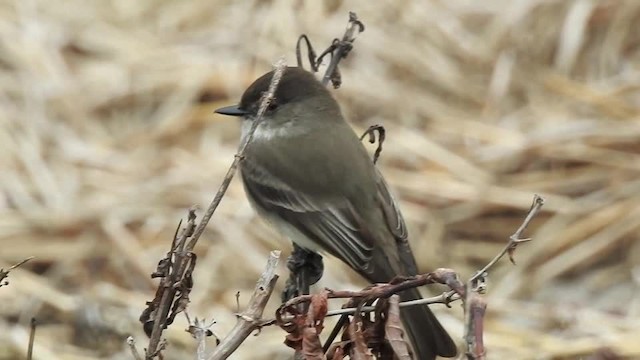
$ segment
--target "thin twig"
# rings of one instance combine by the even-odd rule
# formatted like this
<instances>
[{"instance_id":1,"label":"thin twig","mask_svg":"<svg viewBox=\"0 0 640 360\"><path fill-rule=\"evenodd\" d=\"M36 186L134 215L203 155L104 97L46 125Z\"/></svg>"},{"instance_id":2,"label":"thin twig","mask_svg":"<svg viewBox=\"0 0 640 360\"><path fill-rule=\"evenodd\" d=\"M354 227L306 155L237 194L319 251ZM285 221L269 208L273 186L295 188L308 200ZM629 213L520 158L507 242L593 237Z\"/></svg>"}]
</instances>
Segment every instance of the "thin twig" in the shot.
<instances>
[{"instance_id":1,"label":"thin twig","mask_svg":"<svg viewBox=\"0 0 640 360\"><path fill-rule=\"evenodd\" d=\"M272 293L278 278L276 271L280 255L280 251L272 251L265 269L256 285L254 292L245 311L238 315L238 321L234 327L215 349L207 360L216 360L225 359L230 356L253 331L266 325L262 318L265 307Z\"/></svg>"},{"instance_id":2,"label":"thin twig","mask_svg":"<svg viewBox=\"0 0 640 360\"><path fill-rule=\"evenodd\" d=\"M33 357L33 350L35 338L37 323L35 318L32 318L30 322L30 332L28 348L27 356L27 360L31 360ZM24 260L21 264L27 261L29 260ZM19 266L20 264L16 265Z\"/></svg>"},{"instance_id":3,"label":"thin twig","mask_svg":"<svg viewBox=\"0 0 640 360\"><path fill-rule=\"evenodd\" d=\"M126 342L130 349L132 355L135 360L142 360L142 357L138 351L136 347L135 338L134 340L133 336L129 336L126 340Z\"/></svg>"},{"instance_id":4,"label":"thin twig","mask_svg":"<svg viewBox=\"0 0 640 360\"><path fill-rule=\"evenodd\" d=\"M402 302L399 303L400 308L422 305L441 304L448 305L453 302L461 299L460 295L454 293L452 296L449 292L445 292L437 296ZM364 306L360 308L352 307L327 311L326 317L344 315L351 315L358 311L365 313L375 311L375 306ZM276 320L274 319L264 321L263 325L266 326L275 324ZM293 319L293 317L282 316L282 321L289 321Z\"/></svg>"},{"instance_id":5,"label":"thin twig","mask_svg":"<svg viewBox=\"0 0 640 360\"><path fill-rule=\"evenodd\" d=\"M458 276L452 269L440 268L432 272L399 279L396 282L376 284L360 291L340 291L327 289L327 295L329 299L342 298L357 299L365 301L381 298L385 298L408 289L430 284L438 283L446 285L460 294L464 293L464 285L458 280ZM302 295L292 299L281 305L278 311L280 314L284 314L292 308L299 304L311 301L314 295Z\"/></svg>"},{"instance_id":6,"label":"thin twig","mask_svg":"<svg viewBox=\"0 0 640 360\"><path fill-rule=\"evenodd\" d=\"M195 209L189 209L187 225L181 232L177 241L175 235L172 243L172 247L165 258L161 260L156 271L152 275L152 277L162 277L156 296L153 301L149 303L147 308L140 317L145 327L151 322L152 326L150 334L149 344L146 353L145 358L149 360L157 356L161 350L162 337L162 333L168 325L168 317L179 289L179 285L182 281L187 265L185 253L182 249L188 237L192 235L195 228Z\"/></svg>"},{"instance_id":7,"label":"thin twig","mask_svg":"<svg viewBox=\"0 0 640 360\"><path fill-rule=\"evenodd\" d=\"M375 143L376 139L375 133L378 132L378 145L375 151L373 158L373 163L376 164L381 154L384 141L386 137L386 131L383 125L372 125L361 135L360 140L361 142L368 134L369 138L368 140L371 144Z\"/></svg>"},{"instance_id":8,"label":"thin twig","mask_svg":"<svg viewBox=\"0 0 640 360\"><path fill-rule=\"evenodd\" d=\"M196 358L198 360L205 360L206 356L206 331L202 328L198 328L198 330L194 331L195 337L197 343Z\"/></svg>"},{"instance_id":9,"label":"thin twig","mask_svg":"<svg viewBox=\"0 0 640 360\"><path fill-rule=\"evenodd\" d=\"M301 41L304 40L306 44L307 48L308 61L309 61L312 72L316 73L318 70L318 65L316 62L317 57L312 45L307 35L303 33L298 39L296 46L296 51L297 67L304 68L302 61L301 50Z\"/></svg>"},{"instance_id":10,"label":"thin twig","mask_svg":"<svg viewBox=\"0 0 640 360\"><path fill-rule=\"evenodd\" d=\"M213 336L216 340L217 344L219 344L219 338L212 332L211 327L216 323L213 319L210 323L206 323L206 319L199 319L197 316L192 323L187 311L184 312L185 316L189 325L188 329L185 330L189 332L196 341L197 344L196 357L197 360L206 360L206 341L207 337Z\"/></svg>"},{"instance_id":11,"label":"thin twig","mask_svg":"<svg viewBox=\"0 0 640 360\"><path fill-rule=\"evenodd\" d=\"M539 212L544 204L545 200L535 193L532 204L524 220L515 233L510 236L509 241L499 254L495 256L492 260L474 275L470 279L470 281L475 281L489 271L505 254L509 253L511 262L514 263L512 255L516 247L521 243L530 241L532 238L520 238L523 232L534 218Z\"/></svg>"},{"instance_id":12,"label":"thin twig","mask_svg":"<svg viewBox=\"0 0 640 360\"><path fill-rule=\"evenodd\" d=\"M355 40L357 35L364 30L364 24L359 20L354 12L349 12L349 21L344 35L335 45L335 52L331 51L332 56L331 61L323 77L322 82L325 87L331 81L335 89L340 86L340 81L338 73L338 63L344 58L345 58L352 48L352 45ZM318 59L318 61L322 61L323 54Z\"/></svg>"},{"instance_id":13,"label":"thin twig","mask_svg":"<svg viewBox=\"0 0 640 360\"><path fill-rule=\"evenodd\" d=\"M522 234L532 220L538 213L544 204L544 199L536 194L534 197L532 204L525 218L519 228L509 237L509 241L499 254L494 257L488 264L471 277L467 283L464 299L465 319L464 336L466 347L466 357L470 360L484 360L485 356L485 351L483 339L484 314L487 306L486 302L480 294L484 292L485 286L485 279L489 270L508 252L511 262L515 264L513 257L514 252L518 245L531 240L530 238L521 238Z\"/></svg>"},{"instance_id":14,"label":"thin twig","mask_svg":"<svg viewBox=\"0 0 640 360\"><path fill-rule=\"evenodd\" d=\"M14 269L20 266L33 259L35 257L31 256L13 265L6 270L0 268L0 287L1 287L8 284L8 282L4 280L8 277L10 272Z\"/></svg>"},{"instance_id":15,"label":"thin twig","mask_svg":"<svg viewBox=\"0 0 640 360\"><path fill-rule=\"evenodd\" d=\"M459 295L455 294L452 296L448 297L448 291L442 294L437 296L402 302L399 303L400 308L415 306L420 305L443 304L449 304L452 302L460 299ZM356 308L345 308L343 309L339 309L328 311L326 317L347 314L354 314L358 309ZM361 312L371 312L375 310L375 306L365 306L359 309Z\"/></svg>"}]
</instances>

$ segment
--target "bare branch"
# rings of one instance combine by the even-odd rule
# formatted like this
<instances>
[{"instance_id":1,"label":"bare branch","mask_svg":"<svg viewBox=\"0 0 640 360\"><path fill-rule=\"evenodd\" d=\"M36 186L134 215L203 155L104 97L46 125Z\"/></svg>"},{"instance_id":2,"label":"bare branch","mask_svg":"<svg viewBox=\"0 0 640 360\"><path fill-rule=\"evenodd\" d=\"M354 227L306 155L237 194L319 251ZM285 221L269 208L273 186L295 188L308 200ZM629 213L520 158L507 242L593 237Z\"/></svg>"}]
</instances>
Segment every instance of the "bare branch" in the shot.
<instances>
[{"instance_id":1,"label":"bare branch","mask_svg":"<svg viewBox=\"0 0 640 360\"><path fill-rule=\"evenodd\" d=\"M301 52L301 48L300 46L302 41L304 40L307 47L307 52L308 58L309 64L310 62L311 71L315 73L318 71L318 65L316 62L317 57L312 45L307 35L303 33L298 39L296 46L296 52L297 66L301 68L305 68L303 66Z\"/></svg>"},{"instance_id":2,"label":"bare branch","mask_svg":"<svg viewBox=\"0 0 640 360\"><path fill-rule=\"evenodd\" d=\"M443 304L447 305L451 303L460 299L460 295L453 293L451 296L448 291L440 295L432 297L402 302L398 303L400 308L415 306L420 305ZM349 314L354 314L358 310L364 312L370 312L375 310L375 306L364 306L361 308L347 308L339 309L328 311L327 316L333 316Z\"/></svg>"},{"instance_id":3,"label":"bare branch","mask_svg":"<svg viewBox=\"0 0 640 360\"><path fill-rule=\"evenodd\" d=\"M33 357L33 349L35 338L37 323L35 318L32 318L30 324L30 332L28 348L27 356L27 360L31 360ZM29 258L11 268L14 268L22 264L32 258Z\"/></svg>"},{"instance_id":4,"label":"bare branch","mask_svg":"<svg viewBox=\"0 0 640 360\"><path fill-rule=\"evenodd\" d=\"M138 351L136 347L135 338L134 340L133 336L129 336L126 340L126 342L129 347L133 357L136 360L142 360L142 357Z\"/></svg>"},{"instance_id":5,"label":"bare branch","mask_svg":"<svg viewBox=\"0 0 640 360\"><path fill-rule=\"evenodd\" d=\"M187 312L185 310L185 316L189 324L189 327L185 331L189 332L196 341L197 342L196 359L199 360L206 360L206 341L207 337L213 336L216 341L216 346L220 343L219 339L211 329L211 328L216 322L213 320L207 324L206 319L200 319L196 316L193 322L192 322Z\"/></svg>"},{"instance_id":6,"label":"bare branch","mask_svg":"<svg viewBox=\"0 0 640 360\"><path fill-rule=\"evenodd\" d=\"M319 64L326 54L331 54L331 61L322 80L323 85L327 85L330 81L335 89L341 86L341 78L338 68L338 64L342 59L346 57L353 47L353 44L358 34L364 31L364 24L359 20L354 12L349 12L349 22L341 40L336 39L331 47L321 54L317 60Z\"/></svg>"},{"instance_id":7,"label":"bare branch","mask_svg":"<svg viewBox=\"0 0 640 360\"><path fill-rule=\"evenodd\" d=\"M518 244L532 240L528 238L521 238L522 234L532 220L538 213L544 204L544 199L537 195L535 195L530 209L522 223L515 233L510 236L509 241L499 254L494 257L490 262L473 276L469 280L467 284L464 298L465 308L465 332L464 336L466 347L466 355L469 360L485 360L485 351L483 339L484 316L487 306L486 302L480 294L484 292L486 287L485 280L488 272L505 254L509 254L510 261L514 264L513 255Z\"/></svg>"},{"instance_id":8,"label":"bare branch","mask_svg":"<svg viewBox=\"0 0 640 360\"><path fill-rule=\"evenodd\" d=\"M382 147L386 137L386 131L383 125L372 125L361 135L360 140L361 142L368 134L368 140L371 144L375 143L376 139L376 131L378 134L378 145L374 154L373 159L373 163L376 164L380 156L382 151Z\"/></svg>"},{"instance_id":9,"label":"bare branch","mask_svg":"<svg viewBox=\"0 0 640 360\"><path fill-rule=\"evenodd\" d=\"M523 222L513 235L510 236L509 241L499 254L494 257L491 261L475 274L470 280L476 280L488 272L505 254L509 253L510 261L515 264L513 260L513 254L518 245L531 240L530 238L522 239L521 236L523 232L536 215L538 214L544 204L545 199L536 194L534 197L532 204Z\"/></svg>"},{"instance_id":10,"label":"bare branch","mask_svg":"<svg viewBox=\"0 0 640 360\"><path fill-rule=\"evenodd\" d=\"M254 330L260 329L264 324L262 316L265 307L272 293L278 278L276 271L280 256L280 251L272 251L265 269L257 283L247 309L242 313L238 315L238 321L235 326L214 351L207 360L218 360L228 358Z\"/></svg>"},{"instance_id":11,"label":"bare branch","mask_svg":"<svg viewBox=\"0 0 640 360\"><path fill-rule=\"evenodd\" d=\"M176 300L176 296L180 290L182 299L191 290L186 288L184 281L187 276L190 278L190 274L186 274L188 260L186 254L183 250L187 239L192 235L195 228L195 209L189 209L187 225L181 232L178 237L174 236L172 247L165 257L159 261L156 271L152 274L152 278L159 277L161 278L155 297L151 302L147 302L147 308L144 310L139 319L143 324L144 330L150 338L145 357L147 359L152 359L159 354L161 348L162 332L171 322L175 315L171 318L169 314Z\"/></svg>"},{"instance_id":12,"label":"bare branch","mask_svg":"<svg viewBox=\"0 0 640 360\"><path fill-rule=\"evenodd\" d=\"M397 282L387 283L375 284L361 291L342 291L327 289L328 293L328 298L351 298L365 300L370 299L385 298L405 290L429 284L439 283L447 285L454 289L462 294L464 290L463 284L459 282L457 273L450 269L441 268L430 273L402 278L397 278ZM281 306L280 310L284 310L300 303L311 301L313 295L302 295L288 301Z\"/></svg>"},{"instance_id":13,"label":"bare branch","mask_svg":"<svg viewBox=\"0 0 640 360\"><path fill-rule=\"evenodd\" d=\"M6 270L0 268L0 287L7 285L8 285L8 283L5 279L9 276L10 271L16 268L33 259L34 258L33 256L25 259L13 265Z\"/></svg>"}]
</instances>

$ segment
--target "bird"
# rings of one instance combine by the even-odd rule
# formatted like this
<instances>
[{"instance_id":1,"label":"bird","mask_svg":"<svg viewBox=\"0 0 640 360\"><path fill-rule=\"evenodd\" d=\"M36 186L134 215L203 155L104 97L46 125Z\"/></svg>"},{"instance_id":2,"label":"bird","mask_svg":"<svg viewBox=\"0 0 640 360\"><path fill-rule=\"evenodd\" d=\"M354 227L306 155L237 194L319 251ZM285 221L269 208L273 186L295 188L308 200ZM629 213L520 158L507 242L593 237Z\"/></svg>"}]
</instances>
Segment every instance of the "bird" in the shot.
<instances>
[{"instance_id":1,"label":"bird","mask_svg":"<svg viewBox=\"0 0 640 360\"><path fill-rule=\"evenodd\" d=\"M310 72L300 67L285 67L275 93L244 152L239 168L244 189L253 208L282 234L304 249L314 252L327 253L340 259L368 281L374 283L385 283L397 276L412 276L419 272L409 243L407 229L399 208L381 172L375 165L357 135L345 119L338 103L327 88ZM457 355L456 344L427 306L413 306L401 309L401 319L412 343L415 359L430 360L437 356L452 357ZM267 92L275 70L262 75L247 88L238 104L217 109L218 114L240 117L242 121L241 142L245 140L257 116L263 94ZM422 298L416 288L399 293L402 302Z\"/></svg>"}]
</instances>

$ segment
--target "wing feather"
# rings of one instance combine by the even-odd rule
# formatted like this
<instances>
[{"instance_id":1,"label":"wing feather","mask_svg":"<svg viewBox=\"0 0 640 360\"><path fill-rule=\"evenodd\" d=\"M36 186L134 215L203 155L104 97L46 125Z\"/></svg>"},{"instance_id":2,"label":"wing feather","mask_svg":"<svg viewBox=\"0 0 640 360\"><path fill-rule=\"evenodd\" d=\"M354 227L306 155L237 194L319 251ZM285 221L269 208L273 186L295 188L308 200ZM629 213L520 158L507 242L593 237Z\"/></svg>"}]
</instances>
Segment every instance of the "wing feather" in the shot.
<instances>
[{"instance_id":1,"label":"wing feather","mask_svg":"<svg viewBox=\"0 0 640 360\"><path fill-rule=\"evenodd\" d=\"M388 185L377 168L376 168L378 196L382 205L384 217L388 226L395 238L398 251L398 255L405 269L407 275L414 275L418 273L417 265L408 240L408 233L407 228L396 201L392 194L390 193Z\"/></svg>"},{"instance_id":2,"label":"wing feather","mask_svg":"<svg viewBox=\"0 0 640 360\"><path fill-rule=\"evenodd\" d=\"M346 261L350 265L356 269L364 270L369 262L374 243L360 225L361 221L347 199L334 199L330 202L316 199L293 189L274 174L270 174L267 170L245 159L242 168L242 177L245 188L252 202L260 209L287 222L322 248Z\"/></svg>"}]
</instances>

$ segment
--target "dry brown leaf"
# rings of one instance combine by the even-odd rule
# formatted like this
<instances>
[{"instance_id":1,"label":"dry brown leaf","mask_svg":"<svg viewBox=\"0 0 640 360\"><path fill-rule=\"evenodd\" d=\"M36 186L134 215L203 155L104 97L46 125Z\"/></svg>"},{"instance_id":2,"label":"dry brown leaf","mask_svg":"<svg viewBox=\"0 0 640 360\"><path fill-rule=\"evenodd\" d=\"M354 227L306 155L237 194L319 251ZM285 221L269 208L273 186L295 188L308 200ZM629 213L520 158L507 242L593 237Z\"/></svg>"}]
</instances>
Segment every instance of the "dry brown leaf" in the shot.
<instances>
[{"instance_id":1,"label":"dry brown leaf","mask_svg":"<svg viewBox=\"0 0 640 360\"><path fill-rule=\"evenodd\" d=\"M301 350L303 345L302 344L303 336L302 334L304 331L306 321L306 317L301 314L295 314L294 319L284 324L278 324L284 330L288 332L284 342L287 346L295 350Z\"/></svg>"},{"instance_id":2,"label":"dry brown leaf","mask_svg":"<svg viewBox=\"0 0 640 360\"><path fill-rule=\"evenodd\" d=\"M304 328L302 332L302 351L306 359L325 359L323 348L319 336L323 329L324 318L328 312L327 291L323 290L321 293L313 295L309 304Z\"/></svg>"},{"instance_id":3,"label":"dry brown leaf","mask_svg":"<svg viewBox=\"0 0 640 360\"><path fill-rule=\"evenodd\" d=\"M333 355L332 360L336 360L343 359L345 355L344 350L344 348L340 347L338 347L335 351Z\"/></svg>"},{"instance_id":4,"label":"dry brown leaf","mask_svg":"<svg viewBox=\"0 0 640 360\"><path fill-rule=\"evenodd\" d=\"M305 327L302 334L302 352L304 356L305 360L322 360L327 358L324 355L323 348L320 340L318 335L319 335L315 327Z\"/></svg>"},{"instance_id":5,"label":"dry brown leaf","mask_svg":"<svg viewBox=\"0 0 640 360\"><path fill-rule=\"evenodd\" d=\"M345 347L346 345L350 343L350 341L343 341L338 343L334 343L330 349L327 353L327 357L329 357L330 356L332 360L338 360L342 359L346 356Z\"/></svg>"},{"instance_id":6,"label":"dry brown leaf","mask_svg":"<svg viewBox=\"0 0 640 360\"><path fill-rule=\"evenodd\" d=\"M332 359L342 359L347 356L348 352L348 348L352 342L349 340L342 340L344 341L335 342L331 345L326 353L326 357Z\"/></svg>"},{"instance_id":7,"label":"dry brown leaf","mask_svg":"<svg viewBox=\"0 0 640 360\"><path fill-rule=\"evenodd\" d=\"M385 325L385 338L391 346L395 354L399 360L409 360L413 358L409 350L409 346L404 339L404 332L402 327L400 318L399 299L399 295L394 295L389 298L387 314Z\"/></svg>"},{"instance_id":8,"label":"dry brown leaf","mask_svg":"<svg viewBox=\"0 0 640 360\"><path fill-rule=\"evenodd\" d=\"M370 350L367 345L367 342L364 336L363 325L361 318L356 316L349 325L348 330L349 336L353 343L353 345L351 348L350 355L351 359L356 360L373 360L373 356Z\"/></svg>"},{"instance_id":9,"label":"dry brown leaf","mask_svg":"<svg viewBox=\"0 0 640 360\"><path fill-rule=\"evenodd\" d=\"M322 333L324 320L328 310L328 293L325 289L321 293L315 294L312 296L309 307L307 317L307 326L311 326L315 327L317 334Z\"/></svg>"}]
</instances>

